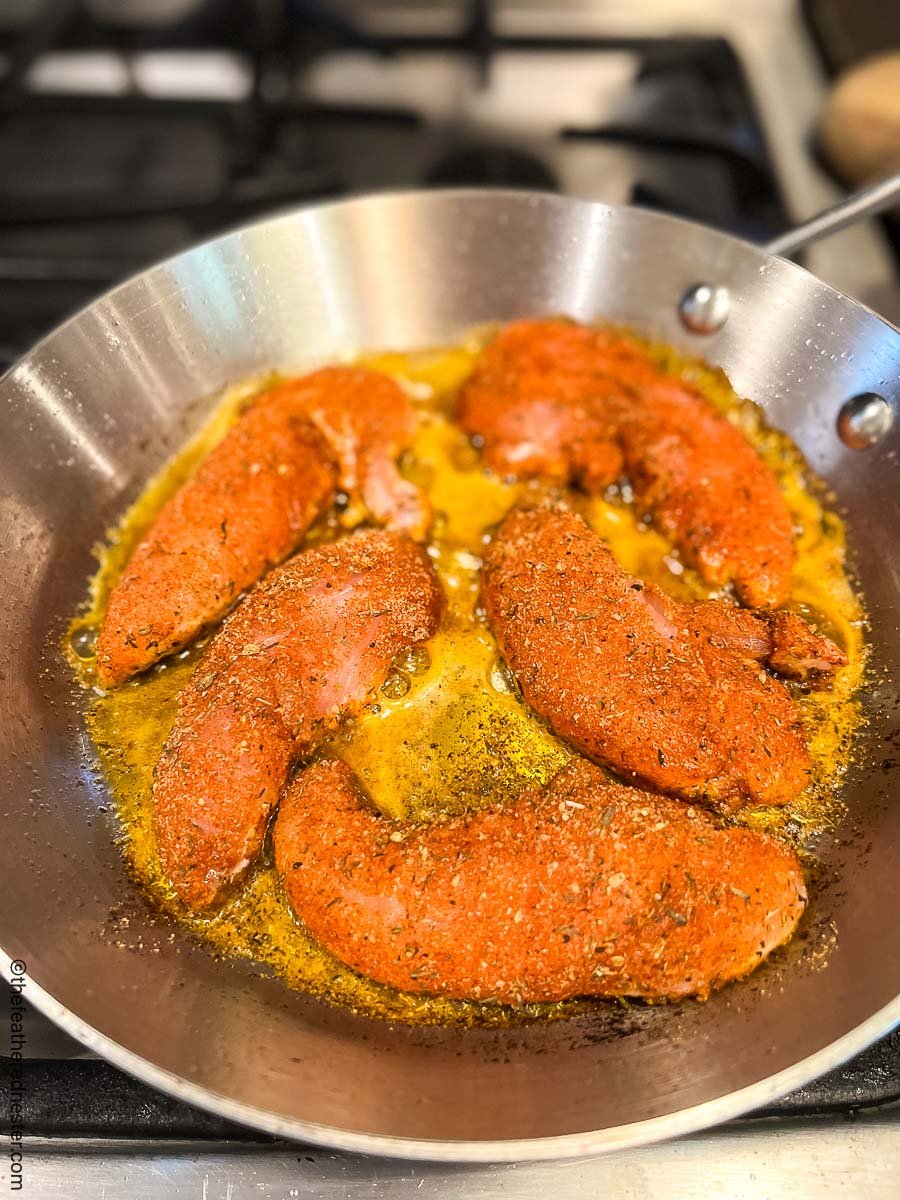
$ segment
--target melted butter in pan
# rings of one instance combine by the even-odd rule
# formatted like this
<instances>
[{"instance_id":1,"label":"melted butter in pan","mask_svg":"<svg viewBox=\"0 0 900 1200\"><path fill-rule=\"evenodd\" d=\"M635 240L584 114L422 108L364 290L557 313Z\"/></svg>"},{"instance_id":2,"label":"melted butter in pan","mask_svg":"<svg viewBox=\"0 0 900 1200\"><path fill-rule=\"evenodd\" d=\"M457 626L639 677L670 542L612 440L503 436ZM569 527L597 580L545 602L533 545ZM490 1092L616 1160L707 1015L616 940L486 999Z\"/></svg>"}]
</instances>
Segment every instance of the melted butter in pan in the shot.
<instances>
[{"instance_id":1,"label":"melted butter in pan","mask_svg":"<svg viewBox=\"0 0 900 1200\"><path fill-rule=\"evenodd\" d=\"M507 484L481 467L477 452L451 420L455 393L471 368L483 338L477 332L459 346L412 354L368 356L365 364L396 377L415 399L420 415L420 431L403 465L408 477L427 489L437 515L429 551L448 600L441 628L426 648L399 657L377 696L360 717L342 728L319 751L344 757L383 813L420 820L510 798L526 786L548 783L571 753L521 702L478 609L479 572L485 539L517 498L542 493L540 484ZM583 1004L529 1005L519 1009L407 995L370 982L350 971L309 937L288 908L267 851L242 889L211 916L185 914L160 871L151 829L152 771L174 718L177 696L202 652L201 644L109 694L98 693L91 660L69 654L90 699L86 721L120 816L123 846L133 874L152 902L219 954L255 960L297 989L360 1012L415 1023L489 1024L570 1014ZM747 823L804 838L833 819L839 810L838 791L861 712L854 698L864 672L863 612L846 573L844 525L823 504L822 494L790 440L765 426L756 407L737 398L721 373L676 355L666 347L650 347L664 367L687 377L744 430L777 475L795 520L798 552L791 605L842 643L850 661L828 693L797 690L814 760L814 779L807 792L786 810L758 809L746 815ZM161 506L226 430L237 412L267 380L255 380L229 390L208 427L155 478L99 551L100 564L83 613L73 621L66 644L83 646L100 623L107 596L134 545ZM669 541L638 518L625 496L612 490L605 498L578 498L580 512L605 539L626 569L684 600L716 595L683 563ZM345 532L346 514L333 514L313 532L310 541L329 541Z\"/></svg>"}]
</instances>

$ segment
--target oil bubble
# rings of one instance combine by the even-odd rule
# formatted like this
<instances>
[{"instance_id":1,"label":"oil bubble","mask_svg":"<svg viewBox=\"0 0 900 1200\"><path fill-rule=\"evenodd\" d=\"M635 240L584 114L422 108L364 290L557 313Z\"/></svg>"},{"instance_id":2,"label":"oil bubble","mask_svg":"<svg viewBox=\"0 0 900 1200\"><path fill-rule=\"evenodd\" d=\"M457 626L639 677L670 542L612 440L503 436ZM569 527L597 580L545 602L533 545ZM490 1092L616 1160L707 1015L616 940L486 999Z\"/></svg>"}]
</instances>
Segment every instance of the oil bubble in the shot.
<instances>
[{"instance_id":1,"label":"oil bubble","mask_svg":"<svg viewBox=\"0 0 900 1200\"><path fill-rule=\"evenodd\" d=\"M97 630L92 627L81 627L72 632L70 639L71 648L78 658L85 660L94 658L97 634Z\"/></svg>"},{"instance_id":2,"label":"oil bubble","mask_svg":"<svg viewBox=\"0 0 900 1200\"><path fill-rule=\"evenodd\" d=\"M404 673L415 676L425 674L431 665L430 654L425 646L414 646L396 656L393 661L393 665L399 673Z\"/></svg>"},{"instance_id":3,"label":"oil bubble","mask_svg":"<svg viewBox=\"0 0 900 1200\"><path fill-rule=\"evenodd\" d=\"M491 687L500 694L513 694L517 691L515 679L505 662L500 658L496 658L490 667L488 679Z\"/></svg>"},{"instance_id":4,"label":"oil bubble","mask_svg":"<svg viewBox=\"0 0 900 1200\"><path fill-rule=\"evenodd\" d=\"M409 692L411 684L409 677L404 672L396 670L392 670L381 686L380 691L389 699L399 699L405 696Z\"/></svg>"}]
</instances>

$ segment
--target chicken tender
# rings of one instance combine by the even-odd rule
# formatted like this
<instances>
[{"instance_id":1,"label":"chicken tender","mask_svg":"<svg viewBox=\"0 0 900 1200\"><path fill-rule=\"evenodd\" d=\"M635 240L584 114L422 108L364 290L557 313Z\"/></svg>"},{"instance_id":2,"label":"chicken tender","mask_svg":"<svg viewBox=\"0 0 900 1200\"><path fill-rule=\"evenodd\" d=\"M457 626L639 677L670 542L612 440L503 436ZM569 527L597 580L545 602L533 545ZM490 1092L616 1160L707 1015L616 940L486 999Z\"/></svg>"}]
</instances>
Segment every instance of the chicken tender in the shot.
<instances>
[{"instance_id":1,"label":"chicken tender","mask_svg":"<svg viewBox=\"0 0 900 1200\"><path fill-rule=\"evenodd\" d=\"M294 911L319 941L353 969L383 983L412 992L501 1002L556 1001L579 996L670 998L705 995L713 988L746 975L791 936L804 909L806 893L799 864L793 851L766 835L744 828L719 828L706 812L610 781L598 768L581 761L566 768L543 790L526 792L510 805L497 805L452 819L419 826L380 818L364 801L346 764L334 760L315 764L297 776L283 798L274 833L276 864Z\"/></svg>"},{"instance_id":2,"label":"chicken tender","mask_svg":"<svg viewBox=\"0 0 900 1200\"><path fill-rule=\"evenodd\" d=\"M268 818L294 764L343 718L359 710L386 675L394 655L432 636L443 604L440 588L425 552L407 539L382 531L365 531L336 543L304 552L273 572L227 620L206 651L180 697L176 720L156 769L153 792L155 834L163 868L183 902L192 909L208 908L246 869L260 850Z\"/></svg>"},{"instance_id":3,"label":"chicken tender","mask_svg":"<svg viewBox=\"0 0 900 1200\"><path fill-rule=\"evenodd\" d=\"M603 540L576 515L563 507L515 508L501 524L485 555L482 592L489 624L527 703L573 746L616 771L623 779L688 799L705 798L729 809L743 803L784 804L802 791L808 782L811 764L798 709L784 685L760 666L774 653L784 658L784 624L779 622L776 637L769 620L718 601L681 604L623 572ZM845 662L840 650L825 639L818 639L818 661ZM808 657L815 634L799 621L808 635L798 652Z\"/></svg>"}]
</instances>

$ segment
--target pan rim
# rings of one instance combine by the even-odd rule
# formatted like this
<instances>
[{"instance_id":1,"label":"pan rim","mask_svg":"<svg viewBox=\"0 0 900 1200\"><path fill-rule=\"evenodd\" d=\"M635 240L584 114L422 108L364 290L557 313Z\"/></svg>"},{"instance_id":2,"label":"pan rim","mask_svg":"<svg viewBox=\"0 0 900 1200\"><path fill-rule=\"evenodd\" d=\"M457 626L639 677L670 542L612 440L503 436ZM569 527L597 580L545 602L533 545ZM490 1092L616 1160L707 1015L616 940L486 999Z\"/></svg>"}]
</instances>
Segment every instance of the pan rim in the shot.
<instances>
[{"instance_id":1,"label":"pan rim","mask_svg":"<svg viewBox=\"0 0 900 1200\"><path fill-rule=\"evenodd\" d=\"M836 1040L781 1071L744 1088L678 1111L610 1129L538 1138L490 1140L429 1140L359 1132L289 1117L233 1099L162 1068L95 1029L25 974L29 1003L70 1036L129 1074L173 1097L262 1132L346 1152L437 1162L477 1163L576 1159L621 1150L695 1132L741 1115L807 1082L846 1061L900 1024L900 995ZM873 318L897 337L900 329L864 304L838 291L795 263L767 253L763 247L681 217L554 194L506 189L451 189L387 191L283 209L237 227L148 266L93 299L44 336L0 378L1 385L35 354L86 314L130 288L141 279L192 254L228 241L243 233L300 219L309 214L325 214L375 203L414 198L436 202L503 199L520 204L610 214L636 213L643 222L671 229L690 229L714 236L720 243L754 251L760 263L773 262L800 272L826 294ZM0 974L12 982L12 958L0 946Z\"/></svg>"},{"instance_id":2,"label":"pan rim","mask_svg":"<svg viewBox=\"0 0 900 1200\"><path fill-rule=\"evenodd\" d=\"M789 1067L744 1088L688 1108L610 1129L526 1139L472 1140L430 1140L365 1133L291 1118L232 1099L159 1067L100 1032L65 1007L25 973L13 975L11 956L0 950L0 973L8 981L25 980L29 1002L64 1032L114 1066L175 1099L241 1125L292 1142L311 1144L340 1152L364 1154L393 1159L464 1164L554 1161L564 1161L615 1153L692 1134L739 1117L829 1072L900 1026L900 995L835 1041Z\"/></svg>"},{"instance_id":3,"label":"pan rim","mask_svg":"<svg viewBox=\"0 0 900 1200\"><path fill-rule=\"evenodd\" d=\"M168 268L190 255L210 249L230 239L276 223L289 222L307 214L328 212L362 206L376 201L494 199L516 200L532 206L546 203L556 206L605 211L612 214L636 214L648 222L701 231L726 243L754 251L762 260L776 262L811 279L832 296L873 318L894 334L900 336L900 327L861 301L842 292L790 259L768 253L764 247L749 240L690 219L632 205L621 205L536 190L508 188L459 187L426 189L414 188L373 191L323 202L276 209L267 215L239 224L173 254L154 261L127 276L72 312L35 342L0 374L0 387L30 358L95 307L110 300L146 276L160 269Z\"/></svg>"}]
</instances>

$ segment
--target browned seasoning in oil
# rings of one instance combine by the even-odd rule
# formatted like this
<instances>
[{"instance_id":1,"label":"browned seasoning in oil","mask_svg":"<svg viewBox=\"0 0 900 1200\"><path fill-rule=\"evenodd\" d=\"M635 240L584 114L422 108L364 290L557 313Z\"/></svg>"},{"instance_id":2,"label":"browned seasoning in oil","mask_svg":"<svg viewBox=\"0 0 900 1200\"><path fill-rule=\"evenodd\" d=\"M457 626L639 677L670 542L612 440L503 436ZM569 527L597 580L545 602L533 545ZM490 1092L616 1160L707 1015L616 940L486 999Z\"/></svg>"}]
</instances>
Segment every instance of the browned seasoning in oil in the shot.
<instances>
[{"instance_id":1,"label":"browned seasoning in oil","mask_svg":"<svg viewBox=\"0 0 900 1200\"><path fill-rule=\"evenodd\" d=\"M335 734L319 753L340 755L384 814L419 820L513 798L526 786L546 784L572 753L524 708L478 606L479 573L485 538L517 498L542 493L540 484L508 484L483 468L477 451L451 419L455 396L485 338L482 330L451 348L367 356L364 363L397 379L415 399L420 429L401 466L407 478L426 489L436 514L429 551L449 602L440 629L424 651L395 662L376 699L361 717ZM488 1024L572 1013L572 1002L512 1009L401 993L355 975L315 943L291 914L267 851L239 893L211 915L185 915L160 871L151 828L151 773L174 717L176 696L191 673L200 648L196 646L112 692L100 690L85 647L100 621L110 587L152 516L226 430L243 403L269 381L256 379L229 390L206 429L152 482L99 551L100 565L83 612L71 624L66 644L85 691L88 727L120 816L123 844L132 872L149 899L217 953L254 960L297 989L366 1014L424 1024ZM723 374L660 345L650 351L664 367L686 377L747 434L774 472L793 516L797 549L790 605L840 641L850 661L827 692L796 690L813 760L813 781L805 793L785 809L755 809L742 815L747 824L775 832L802 829L804 837L832 821L839 810L839 788L862 712L854 697L864 673L863 612L846 573L844 524L831 512L790 439L766 426L757 407L736 397ZM604 497L574 497L578 510L607 541L625 569L684 600L717 595L680 558L672 543L634 513L627 490L611 489ZM307 544L338 538L359 514L338 508L313 529Z\"/></svg>"}]
</instances>

